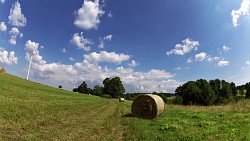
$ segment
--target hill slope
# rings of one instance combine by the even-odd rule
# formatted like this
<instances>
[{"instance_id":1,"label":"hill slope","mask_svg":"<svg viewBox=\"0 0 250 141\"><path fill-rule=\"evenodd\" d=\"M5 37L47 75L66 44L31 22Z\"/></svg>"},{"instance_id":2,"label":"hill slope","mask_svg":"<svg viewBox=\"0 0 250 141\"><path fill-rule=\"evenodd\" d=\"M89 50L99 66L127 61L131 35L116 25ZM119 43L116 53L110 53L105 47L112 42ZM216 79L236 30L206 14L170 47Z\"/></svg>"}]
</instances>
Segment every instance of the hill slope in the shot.
<instances>
[{"instance_id":1,"label":"hill slope","mask_svg":"<svg viewBox=\"0 0 250 141\"><path fill-rule=\"evenodd\" d=\"M13 76L8 74L0 75L0 140L94 140L184 140L250 140L250 101L246 100L238 103L225 106L210 106L210 107L166 105L166 109L163 115L153 120L144 120L131 117L130 112L131 102L120 103L116 100L105 99L99 97L79 94L46 86Z\"/></svg>"}]
</instances>

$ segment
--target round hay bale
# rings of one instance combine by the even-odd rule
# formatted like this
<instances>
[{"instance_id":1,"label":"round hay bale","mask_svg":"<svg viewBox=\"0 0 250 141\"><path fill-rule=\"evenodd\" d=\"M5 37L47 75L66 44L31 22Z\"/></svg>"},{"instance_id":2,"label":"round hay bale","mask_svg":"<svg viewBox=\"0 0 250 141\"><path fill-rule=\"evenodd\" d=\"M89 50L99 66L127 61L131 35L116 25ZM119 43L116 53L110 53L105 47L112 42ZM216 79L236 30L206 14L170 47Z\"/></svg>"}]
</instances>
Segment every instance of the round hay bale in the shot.
<instances>
[{"instance_id":1,"label":"round hay bale","mask_svg":"<svg viewBox=\"0 0 250 141\"><path fill-rule=\"evenodd\" d=\"M0 74L5 74L5 69L4 68L0 68Z\"/></svg>"},{"instance_id":2,"label":"round hay bale","mask_svg":"<svg viewBox=\"0 0 250 141\"><path fill-rule=\"evenodd\" d=\"M133 102L132 105L131 112L132 110L132 115L139 118L150 119L152 119L156 117L161 115L164 111L164 102L161 97L156 95L150 94L144 94L146 95L141 95L137 97L136 98Z\"/></svg>"},{"instance_id":3,"label":"round hay bale","mask_svg":"<svg viewBox=\"0 0 250 141\"><path fill-rule=\"evenodd\" d=\"M123 98L119 98L119 102L124 102L126 100Z\"/></svg>"}]
</instances>

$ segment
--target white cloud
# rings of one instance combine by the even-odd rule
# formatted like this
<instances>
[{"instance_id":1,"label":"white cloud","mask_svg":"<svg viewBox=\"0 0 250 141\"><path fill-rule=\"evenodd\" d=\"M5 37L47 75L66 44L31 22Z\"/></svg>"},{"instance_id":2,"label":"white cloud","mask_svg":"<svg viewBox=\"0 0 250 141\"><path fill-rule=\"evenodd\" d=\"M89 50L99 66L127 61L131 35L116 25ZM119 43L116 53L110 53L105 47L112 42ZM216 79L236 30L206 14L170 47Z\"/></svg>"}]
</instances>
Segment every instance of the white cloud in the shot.
<instances>
[{"instance_id":1,"label":"white cloud","mask_svg":"<svg viewBox=\"0 0 250 141\"><path fill-rule=\"evenodd\" d=\"M23 13L22 15L21 6L20 4L17 0L17 3L16 1L14 5L13 3L11 10L10 8L10 15L8 16L9 22L12 26L21 27L26 26L27 21L25 16L24 15Z\"/></svg>"},{"instance_id":2,"label":"white cloud","mask_svg":"<svg viewBox=\"0 0 250 141\"><path fill-rule=\"evenodd\" d=\"M26 51L26 55L25 57L29 62L31 58L31 55L34 55L32 60L34 63L41 64L46 64L46 61L44 61L42 56L40 56L38 48L39 48L39 43L33 42L30 40L28 40L25 45L25 46L24 50Z\"/></svg>"},{"instance_id":3,"label":"white cloud","mask_svg":"<svg viewBox=\"0 0 250 141\"><path fill-rule=\"evenodd\" d=\"M200 53L195 55L195 60L198 61L203 61L207 56L208 55L204 52L202 52Z\"/></svg>"},{"instance_id":4,"label":"white cloud","mask_svg":"<svg viewBox=\"0 0 250 141\"><path fill-rule=\"evenodd\" d=\"M102 39L109 41L113 40L112 39L113 35L108 35L106 36Z\"/></svg>"},{"instance_id":5,"label":"white cloud","mask_svg":"<svg viewBox=\"0 0 250 141\"><path fill-rule=\"evenodd\" d=\"M122 61L126 61L131 57L128 55L126 55L122 53L120 54L116 54L118 53L112 52L100 51L100 53L92 52L91 54L85 55L84 56L85 59L90 62L94 62L96 63L101 62L105 62L116 63L120 64Z\"/></svg>"},{"instance_id":6,"label":"white cloud","mask_svg":"<svg viewBox=\"0 0 250 141\"><path fill-rule=\"evenodd\" d=\"M189 70L191 68L187 67L178 67L174 68L174 70Z\"/></svg>"},{"instance_id":7,"label":"white cloud","mask_svg":"<svg viewBox=\"0 0 250 141\"><path fill-rule=\"evenodd\" d=\"M62 48L62 52L64 53L68 53L67 52L66 48Z\"/></svg>"},{"instance_id":8,"label":"white cloud","mask_svg":"<svg viewBox=\"0 0 250 141\"><path fill-rule=\"evenodd\" d=\"M75 61L75 58L71 57L70 56L69 60L74 61Z\"/></svg>"},{"instance_id":9,"label":"white cloud","mask_svg":"<svg viewBox=\"0 0 250 141\"><path fill-rule=\"evenodd\" d=\"M230 62L223 59L219 61L218 64L219 67L223 67L228 66Z\"/></svg>"},{"instance_id":10,"label":"white cloud","mask_svg":"<svg viewBox=\"0 0 250 141\"><path fill-rule=\"evenodd\" d=\"M104 48L105 45L103 40L101 40L99 45L97 46L100 48Z\"/></svg>"},{"instance_id":11,"label":"white cloud","mask_svg":"<svg viewBox=\"0 0 250 141\"><path fill-rule=\"evenodd\" d=\"M113 15L110 11L108 14L109 19L110 18L114 17L113 16Z\"/></svg>"},{"instance_id":12,"label":"white cloud","mask_svg":"<svg viewBox=\"0 0 250 141\"><path fill-rule=\"evenodd\" d=\"M135 67L139 65L135 60L131 60L133 61L127 65L130 67Z\"/></svg>"},{"instance_id":13,"label":"white cloud","mask_svg":"<svg viewBox=\"0 0 250 141\"><path fill-rule=\"evenodd\" d=\"M80 28L89 30L87 29L97 28L97 26L100 22L100 20L99 18L106 12L102 10L100 5L99 4L99 0L92 1L88 0L84 0L84 2L82 6L77 12L77 16L74 22L75 25Z\"/></svg>"},{"instance_id":14,"label":"white cloud","mask_svg":"<svg viewBox=\"0 0 250 141\"><path fill-rule=\"evenodd\" d=\"M231 14L232 18L233 26L236 27L239 25L238 22L238 21L240 17L245 15L249 15L249 12L250 0L243 0L241 4L241 7L237 10L232 10Z\"/></svg>"},{"instance_id":15,"label":"white cloud","mask_svg":"<svg viewBox=\"0 0 250 141\"><path fill-rule=\"evenodd\" d=\"M250 65L250 61L246 61L246 65Z\"/></svg>"},{"instance_id":16,"label":"white cloud","mask_svg":"<svg viewBox=\"0 0 250 141\"><path fill-rule=\"evenodd\" d=\"M18 28L14 27L9 31L10 37L11 35L9 42L11 45L16 45L16 41L17 37L18 37L22 38L23 36L23 35L19 30Z\"/></svg>"},{"instance_id":17,"label":"white cloud","mask_svg":"<svg viewBox=\"0 0 250 141\"><path fill-rule=\"evenodd\" d=\"M7 26L6 26L5 22L1 22L0 25L0 31L4 31L3 32L7 30Z\"/></svg>"},{"instance_id":18,"label":"white cloud","mask_svg":"<svg viewBox=\"0 0 250 141\"><path fill-rule=\"evenodd\" d=\"M192 62L192 58L191 57L187 59L187 63L191 63Z\"/></svg>"},{"instance_id":19,"label":"white cloud","mask_svg":"<svg viewBox=\"0 0 250 141\"><path fill-rule=\"evenodd\" d=\"M1 49L0 52L0 63L8 65L12 65L13 63L16 64L18 63L18 59L19 58L15 57L15 53L16 52L12 51L9 53L8 51Z\"/></svg>"},{"instance_id":20,"label":"white cloud","mask_svg":"<svg viewBox=\"0 0 250 141\"><path fill-rule=\"evenodd\" d=\"M93 44L89 39L85 38L84 39L83 32L81 32L80 35L77 33L75 33L70 41L73 45L77 46L79 49L84 49L82 50L88 51L90 50L90 46L88 46Z\"/></svg>"},{"instance_id":21,"label":"white cloud","mask_svg":"<svg viewBox=\"0 0 250 141\"><path fill-rule=\"evenodd\" d=\"M216 56L217 57L210 57L210 55L207 59L208 62L217 61L221 58Z\"/></svg>"},{"instance_id":22,"label":"white cloud","mask_svg":"<svg viewBox=\"0 0 250 141\"><path fill-rule=\"evenodd\" d=\"M25 43L26 58L29 62L29 54L35 50L36 54L34 58L31 70L31 79L35 79L40 82L54 86L62 85L68 89L73 89L73 85L77 85L83 81L87 81L87 82L90 87L98 84L102 84L103 80L108 77L113 77L117 76L120 77L126 89L126 92L146 92L150 93L158 90L158 85L161 85L161 90L164 92L174 92L175 88L183 83L172 79L174 75L164 70L159 70L153 69L146 72L136 72L131 68L125 68L121 66L114 69L109 68L106 66L102 66L98 63L103 62L120 63L123 61L127 61L130 57L130 56L113 52L109 52L103 51L99 53L94 52L89 54L84 55L84 58L82 62L77 62L72 65L67 65L59 63L46 63L39 54L39 43L33 42L29 40ZM34 60L39 57L40 60ZM74 58L69 59L74 61Z\"/></svg>"},{"instance_id":23,"label":"white cloud","mask_svg":"<svg viewBox=\"0 0 250 141\"><path fill-rule=\"evenodd\" d=\"M197 50L199 45L200 45L198 41L193 41L192 39L186 38L188 39L182 40L182 44L177 44L175 45L175 49L173 49L167 52L166 54L168 55L172 54L179 55L183 55L192 51L193 50Z\"/></svg>"},{"instance_id":24,"label":"white cloud","mask_svg":"<svg viewBox=\"0 0 250 141\"><path fill-rule=\"evenodd\" d=\"M100 44L97 46L100 48L104 48L105 46L105 41L111 41L113 36L114 35L106 35L108 36L103 36L105 37L98 39L100 40Z\"/></svg>"},{"instance_id":25,"label":"white cloud","mask_svg":"<svg viewBox=\"0 0 250 141\"><path fill-rule=\"evenodd\" d=\"M226 52L232 48L226 47L228 46L223 45L223 51Z\"/></svg>"},{"instance_id":26,"label":"white cloud","mask_svg":"<svg viewBox=\"0 0 250 141\"><path fill-rule=\"evenodd\" d=\"M2 4L5 3L6 0L0 0L0 1Z\"/></svg>"}]
</instances>

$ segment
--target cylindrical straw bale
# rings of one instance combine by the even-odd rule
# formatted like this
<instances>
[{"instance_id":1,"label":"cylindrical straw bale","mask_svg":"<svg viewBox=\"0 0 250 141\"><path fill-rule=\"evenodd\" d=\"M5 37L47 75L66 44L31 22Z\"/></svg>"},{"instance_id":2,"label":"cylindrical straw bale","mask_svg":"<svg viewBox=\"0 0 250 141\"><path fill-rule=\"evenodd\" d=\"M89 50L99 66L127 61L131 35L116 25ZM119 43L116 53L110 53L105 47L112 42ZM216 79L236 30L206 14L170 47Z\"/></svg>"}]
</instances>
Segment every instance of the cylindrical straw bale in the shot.
<instances>
[{"instance_id":1,"label":"cylindrical straw bale","mask_svg":"<svg viewBox=\"0 0 250 141\"><path fill-rule=\"evenodd\" d=\"M156 95L150 94L144 94L139 96L133 101L131 111L132 111L132 115L139 118L150 119L152 119L156 117L161 115L164 111L164 102L161 97Z\"/></svg>"},{"instance_id":2,"label":"cylindrical straw bale","mask_svg":"<svg viewBox=\"0 0 250 141\"><path fill-rule=\"evenodd\" d=\"M0 74L4 74L5 73L5 69L4 68L0 68Z\"/></svg>"},{"instance_id":3,"label":"cylindrical straw bale","mask_svg":"<svg viewBox=\"0 0 250 141\"><path fill-rule=\"evenodd\" d=\"M123 98L119 98L119 102L124 102L126 100Z\"/></svg>"}]
</instances>

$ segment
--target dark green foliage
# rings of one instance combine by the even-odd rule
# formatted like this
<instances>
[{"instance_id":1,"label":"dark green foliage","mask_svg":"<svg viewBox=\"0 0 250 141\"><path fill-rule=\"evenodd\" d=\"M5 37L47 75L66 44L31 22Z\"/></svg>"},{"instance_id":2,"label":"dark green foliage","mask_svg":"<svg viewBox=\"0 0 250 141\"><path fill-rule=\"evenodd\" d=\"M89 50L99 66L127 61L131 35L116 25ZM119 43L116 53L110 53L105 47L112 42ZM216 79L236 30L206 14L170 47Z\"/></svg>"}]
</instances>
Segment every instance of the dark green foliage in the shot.
<instances>
[{"instance_id":1,"label":"dark green foliage","mask_svg":"<svg viewBox=\"0 0 250 141\"><path fill-rule=\"evenodd\" d=\"M240 95L245 95L245 92L244 89L245 91L244 87L240 87L239 92Z\"/></svg>"},{"instance_id":2,"label":"dark green foliage","mask_svg":"<svg viewBox=\"0 0 250 141\"><path fill-rule=\"evenodd\" d=\"M176 95L182 97L182 101L184 105L190 105L194 104L201 105L208 105L225 103L229 102L232 98L232 96L237 94L237 89L234 83L233 82L229 83L224 80L214 79L216 80L210 80L209 83L205 80L204 79L200 79L196 81L190 81L181 86L177 87L176 92L175 90Z\"/></svg>"},{"instance_id":3,"label":"dark green foliage","mask_svg":"<svg viewBox=\"0 0 250 141\"><path fill-rule=\"evenodd\" d=\"M94 85L93 94L97 96L101 96L103 93L103 87L102 87L98 85L96 85L95 87Z\"/></svg>"},{"instance_id":4,"label":"dark green foliage","mask_svg":"<svg viewBox=\"0 0 250 141\"><path fill-rule=\"evenodd\" d=\"M200 79L196 81L196 84L199 89L198 98L197 97L198 101L197 100L198 104L203 105L212 105L214 102L215 96L214 92L211 87L207 81L208 80Z\"/></svg>"},{"instance_id":5,"label":"dark green foliage","mask_svg":"<svg viewBox=\"0 0 250 141\"><path fill-rule=\"evenodd\" d=\"M118 97L122 95L123 95L123 94L125 91L124 87L122 83L122 82L119 77L116 77L112 78L107 78L103 81L104 89L103 89L105 94L108 94L112 96L112 98Z\"/></svg>"},{"instance_id":6,"label":"dark green foliage","mask_svg":"<svg viewBox=\"0 0 250 141\"><path fill-rule=\"evenodd\" d=\"M232 92L233 96L236 96L238 92L237 89L237 88L234 82L231 82L230 85Z\"/></svg>"},{"instance_id":7,"label":"dark green foliage","mask_svg":"<svg viewBox=\"0 0 250 141\"><path fill-rule=\"evenodd\" d=\"M182 98L183 100L183 104L186 105L199 104L197 103L198 101L199 88L196 85L194 81L190 81L186 83L185 83L182 88L183 88Z\"/></svg>"},{"instance_id":8,"label":"dark green foliage","mask_svg":"<svg viewBox=\"0 0 250 141\"><path fill-rule=\"evenodd\" d=\"M78 88L78 92L80 93L87 94L88 93L88 89L87 84L84 80L82 83Z\"/></svg>"},{"instance_id":9,"label":"dark green foliage","mask_svg":"<svg viewBox=\"0 0 250 141\"><path fill-rule=\"evenodd\" d=\"M177 96L182 96L183 90L182 85L180 85L180 86L176 88L175 93Z\"/></svg>"},{"instance_id":10,"label":"dark green foliage","mask_svg":"<svg viewBox=\"0 0 250 141\"><path fill-rule=\"evenodd\" d=\"M78 88L75 88L71 91L75 92L78 92Z\"/></svg>"},{"instance_id":11,"label":"dark green foliage","mask_svg":"<svg viewBox=\"0 0 250 141\"><path fill-rule=\"evenodd\" d=\"M247 89L246 94L246 98L250 98L250 86L248 86Z\"/></svg>"}]
</instances>

